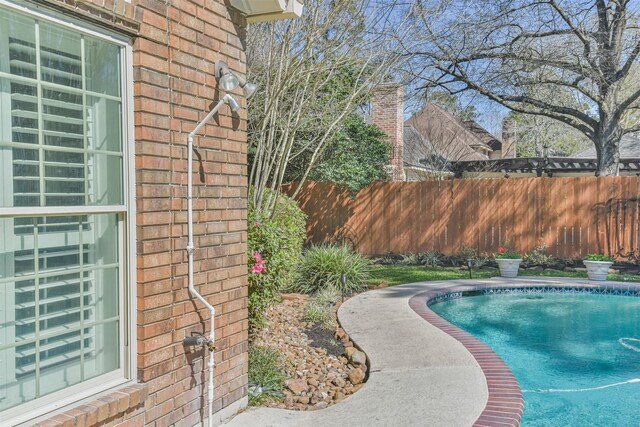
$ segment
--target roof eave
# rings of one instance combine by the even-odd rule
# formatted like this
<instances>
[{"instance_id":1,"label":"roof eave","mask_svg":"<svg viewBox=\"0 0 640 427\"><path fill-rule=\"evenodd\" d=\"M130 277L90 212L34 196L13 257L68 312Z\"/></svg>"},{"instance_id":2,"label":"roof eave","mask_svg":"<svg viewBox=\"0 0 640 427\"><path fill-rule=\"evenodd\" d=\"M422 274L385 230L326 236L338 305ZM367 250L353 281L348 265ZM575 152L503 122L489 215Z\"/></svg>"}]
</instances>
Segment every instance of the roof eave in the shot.
<instances>
[{"instance_id":1,"label":"roof eave","mask_svg":"<svg viewBox=\"0 0 640 427\"><path fill-rule=\"evenodd\" d=\"M246 16L248 23L271 21L296 18L302 16L303 4L300 0L230 0L231 6L238 10Z\"/></svg>"}]
</instances>

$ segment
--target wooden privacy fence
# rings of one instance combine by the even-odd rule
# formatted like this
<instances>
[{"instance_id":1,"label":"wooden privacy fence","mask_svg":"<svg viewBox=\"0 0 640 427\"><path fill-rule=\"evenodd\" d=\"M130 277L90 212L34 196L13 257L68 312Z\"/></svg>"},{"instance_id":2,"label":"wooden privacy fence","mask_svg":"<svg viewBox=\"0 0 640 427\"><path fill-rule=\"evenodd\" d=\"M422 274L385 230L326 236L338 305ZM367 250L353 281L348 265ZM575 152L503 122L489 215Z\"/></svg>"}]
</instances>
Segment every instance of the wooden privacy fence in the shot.
<instances>
[{"instance_id":1,"label":"wooden privacy fence","mask_svg":"<svg viewBox=\"0 0 640 427\"><path fill-rule=\"evenodd\" d=\"M345 191L327 183L307 183L298 197L298 202L308 216L308 239L314 243L347 241L353 244L362 254L377 255L388 253L415 253L435 250L450 255L459 251L461 245L477 249L479 253L494 253L500 244L509 241L520 253L525 253L542 244L547 245L549 253L562 258L579 258L589 253L607 253L622 259L637 260L639 253L640 177L573 177L568 178L478 179L391 183L377 183L362 191L352 200Z\"/></svg>"}]
</instances>

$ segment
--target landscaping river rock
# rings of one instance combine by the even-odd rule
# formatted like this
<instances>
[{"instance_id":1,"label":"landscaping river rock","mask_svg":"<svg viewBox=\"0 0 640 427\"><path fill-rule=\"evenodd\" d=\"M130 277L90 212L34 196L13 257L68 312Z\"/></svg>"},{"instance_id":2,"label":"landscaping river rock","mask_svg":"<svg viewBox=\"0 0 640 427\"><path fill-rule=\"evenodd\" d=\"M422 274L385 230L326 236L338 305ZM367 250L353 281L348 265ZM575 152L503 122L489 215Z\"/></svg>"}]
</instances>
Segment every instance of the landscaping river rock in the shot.
<instances>
[{"instance_id":1,"label":"landscaping river rock","mask_svg":"<svg viewBox=\"0 0 640 427\"><path fill-rule=\"evenodd\" d=\"M299 294L288 294L283 296L282 302L267 312L268 327L256 332L252 336L252 345L275 348L285 356L286 364L287 378L283 392L284 398L280 401L273 400L267 401L264 405L280 408L303 410L312 410L321 409L336 403L359 390L364 384L367 370L366 355L355 348L345 331L340 328L331 331L318 324L309 323L304 320L305 308L308 302L308 296ZM336 315L337 305L332 314Z\"/></svg>"}]
</instances>

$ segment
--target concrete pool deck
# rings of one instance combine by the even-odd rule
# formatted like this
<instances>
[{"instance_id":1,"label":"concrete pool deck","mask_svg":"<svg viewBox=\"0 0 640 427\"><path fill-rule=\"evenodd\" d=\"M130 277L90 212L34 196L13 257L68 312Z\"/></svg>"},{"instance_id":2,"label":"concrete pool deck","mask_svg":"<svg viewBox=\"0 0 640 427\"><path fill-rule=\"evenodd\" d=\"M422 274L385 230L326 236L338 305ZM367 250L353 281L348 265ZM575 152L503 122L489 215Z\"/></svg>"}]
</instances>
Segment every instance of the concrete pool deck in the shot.
<instances>
[{"instance_id":1,"label":"concrete pool deck","mask_svg":"<svg viewBox=\"0 0 640 427\"><path fill-rule=\"evenodd\" d=\"M502 408L521 415L522 411L520 391L510 371L490 349L469 335L443 321L426 308L426 301L436 295L480 288L534 286L623 287L631 284L620 282L593 282L586 279L537 277L520 277L513 279L498 278L415 283L365 292L350 299L341 306L338 312L340 322L353 341L367 354L370 364L370 374L364 388L343 401L326 409L305 412L268 408L251 408L231 419L225 426L229 427L312 426L430 426L517 425L520 416L502 414Z\"/></svg>"}]
</instances>

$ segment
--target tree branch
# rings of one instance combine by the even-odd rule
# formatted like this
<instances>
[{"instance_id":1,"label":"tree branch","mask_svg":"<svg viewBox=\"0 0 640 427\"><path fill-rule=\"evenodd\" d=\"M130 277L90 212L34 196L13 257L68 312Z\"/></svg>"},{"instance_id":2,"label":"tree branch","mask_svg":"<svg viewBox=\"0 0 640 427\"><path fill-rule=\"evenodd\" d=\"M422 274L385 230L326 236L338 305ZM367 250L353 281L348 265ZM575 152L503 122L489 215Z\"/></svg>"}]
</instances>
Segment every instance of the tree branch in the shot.
<instances>
[{"instance_id":1,"label":"tree branch","mask_svg":"<svg viewBox=\"0 0 640 427\"><path fill-rule=\"evenodd\" d=\"M640 97L640 89L638 89L627 98L627 99L620 103L618 105L614 112L614 119L619 120L628 108L632 106Z\"/></svg>"},{"instance_id":2,"label":"tree branch","mask_svg":"<svg viewBox=\"0 0 640 427\"><path fill-rule=\"evenodd\" d=\"M640 40L634 47L622 68L616 73L616 80L619 80L627 76L632 66L640 54Z\"/></svg>"},{"instance_id":3,"label":"tree branch","mask_svg":"<svg viewBox=\"0 0 640 427\"><path fill-rule=\"evenodd\" d=\"M513 107L514 103L521 103L528 104L542 110L547 110L547 112L537 111L520 111L525 113L547 115L550 117L558 117L558 119L582 131L586 129L592 130L597 127L597 121L586 114L574 108L551 104L528 96L522 95L515 96L497 93L484 87L470 79L463 70L459 69L459 74L454 71L438 67L439 70L457 79L468 87L511 109L517 110ZM586 127L581 126L574 120L568 121L566 116L570 116L585 124Z\"/></svg>"},{"instance_id":4,"label":"tree branch","mask_svg":"<svg viewBox=\"0 0 640 427\"><path fill-rule=\"evenodd\" d=\"M550 4L555 11L559 14L564 22L568 25L572 32L572 33L576 35L584 45L583 54L587 60L594 69L598 68L596 63L594 63L590 57L591 55L591 45L586 35L580 28L575 26L569 16L563 8L554 0L550 0Z\"/></svg>"}]
</instances>

